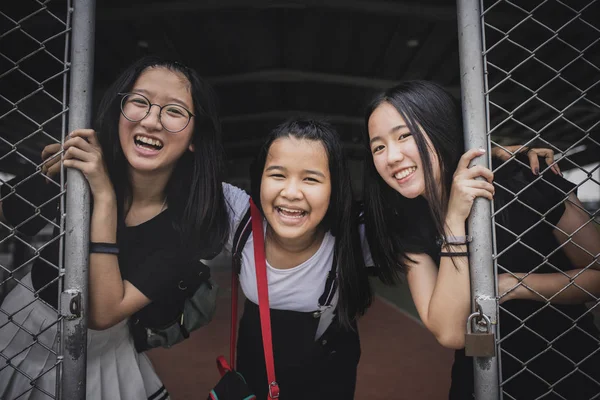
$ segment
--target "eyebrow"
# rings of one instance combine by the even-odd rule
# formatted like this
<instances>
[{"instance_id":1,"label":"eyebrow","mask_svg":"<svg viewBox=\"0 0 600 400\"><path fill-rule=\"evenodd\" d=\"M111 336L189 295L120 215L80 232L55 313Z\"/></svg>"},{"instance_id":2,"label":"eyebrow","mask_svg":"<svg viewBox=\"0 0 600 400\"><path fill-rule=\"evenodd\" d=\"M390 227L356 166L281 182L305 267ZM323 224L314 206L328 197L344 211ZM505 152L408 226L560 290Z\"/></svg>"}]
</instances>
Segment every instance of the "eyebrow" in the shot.
<instances>
[{"instance_id":1,"label":"eyebrow","mask_svg":"<svg viewBox=\"0 0 600 400\"><path fill-rule=\"evenodd\" d=\"M399 130L405 128L409 128L405 125L399 125L395 127L394 127L391 129L390 129L389 133L393 133L398 131ZM378 140L382 140L380 136L376 136L372 138L369 143L370 145L374 142Z\"/></svg>"},{"instance_id":2,"label":"eyebrow","mask_svg":"<svg viewBox=\"0 0 600 400\"><path fill-rule=\"evenodd\" d=\"M319 176L323 178L325 178L325 176L322 172L315 170L304 170L305 173Z\"/></svg>"},{"instance_id":3,"label":"eyebrow","mask_svg":"<svg viewBox=\"0 0 600 400\"><path fill-rule=\"evenodd\" d=\"M191 107L184 102L176 98L170 97L167 99L168 103L166 104L173 104L173 103L181 105L187 109ZM139 88L135 88L131 91L135 93L138 92L147 96L151 96L151 93L147 90Z\"/></svg>"},{"instance_id":4,"label":"eyebrow","mask_svg":"<svg viewBox=\"0 0 600 400\"><path fill-rule=\"evenodd\" d=\"M306 169L302 171L308 174L320 176L320 177L325 178L325 175L321 172L317 170L312 170ZM286 169L285 167L277 165L273 165L266 168L265 171L266 172L274 170L280 170L285 171Z\"/></svg>"}]
</instances>

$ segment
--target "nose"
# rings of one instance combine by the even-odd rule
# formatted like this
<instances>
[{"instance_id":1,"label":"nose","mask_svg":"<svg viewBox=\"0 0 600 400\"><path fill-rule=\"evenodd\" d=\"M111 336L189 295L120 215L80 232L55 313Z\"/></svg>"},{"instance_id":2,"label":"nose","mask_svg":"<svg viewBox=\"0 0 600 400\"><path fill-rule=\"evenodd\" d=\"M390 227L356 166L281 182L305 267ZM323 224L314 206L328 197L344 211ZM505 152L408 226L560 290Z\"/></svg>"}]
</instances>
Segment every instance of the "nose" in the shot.
<instances>
[{"instance_id":1,"label":"nose","mask_svg":"<svg viewBox=\"0 0 600 400\"><path fill-rule=\"evenodd\" d=\"M145 128L151 131L155 130L157 131L162 129L162 125L160 121L160 107L152 104L148 113L146 117L139 122Z\"/></svg>"},{"instance_id":2,"label":"nose","mask_svg":"<svg viewBox=\"0 0 600 400\"><path fill-rule=\"evenodd\" d=\"M290 201L297 200L301 199L303 196L302 191L296 179L288 179L285 183L281 191L281 196Z\"/></svg>"},{"instance_id":3,"label":"nose","mask_svg":"<svg viewBox=\"0 0 600 400\"><path fill-rule=\"evenodd\" d=\"M389 165L393 165L396 164L404 159L404 155L401 146L398 144L394 143L389 145L388 146L387 157L387 161Z\"/></svg>"}]
</instances>

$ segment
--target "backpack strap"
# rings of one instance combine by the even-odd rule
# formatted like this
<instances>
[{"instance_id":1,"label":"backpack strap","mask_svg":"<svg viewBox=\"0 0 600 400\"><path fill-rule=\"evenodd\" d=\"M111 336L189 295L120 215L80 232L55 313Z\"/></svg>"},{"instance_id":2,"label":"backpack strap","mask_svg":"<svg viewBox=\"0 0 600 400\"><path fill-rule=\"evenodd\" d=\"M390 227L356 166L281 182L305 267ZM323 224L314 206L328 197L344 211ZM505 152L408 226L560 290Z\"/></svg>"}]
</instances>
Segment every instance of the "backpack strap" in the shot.
<instances>
[{"instance_id":1,"label":"backpack strap","mask_svg":"<svg viewBox=\"0 0 600 400\"><path fill-rule=\"evenodd\" d=\"M239 274L241 269L241 260L243 249L252 231L251 216L251 211L249 207L237 227L233 240L232 251L232 264L233 270L237 274Z\"/></svg>"},{"instance_id":2,"label":"backpack strap","mask_svg":"<svg viewBox=\"0 0 600 400\"><path fill-rule=\"evenodd\" d=\"M227 366L229 368L234 369L236 360L237 322L237 312L239 279L238 275L241 268L242 251L252 231L251 216L250 206L242 218L236 230L233 241L232 250L232 266L231 289L231 311L230 334L230 363L231 367Z\"/></svg>"},{"instance_id":3,"label":"backpack strap","mask_svg":"<svg viewBox=\"0 0 600 400\"><path fill-rule=\"evenodd\" d=\"M336 292L337 286L338 285L337 278L337 252L334 251L333 262L330 271L329 271L323 292L319 299L319 305L320 309L330 306Z\"/></svg>"}]
</instances>

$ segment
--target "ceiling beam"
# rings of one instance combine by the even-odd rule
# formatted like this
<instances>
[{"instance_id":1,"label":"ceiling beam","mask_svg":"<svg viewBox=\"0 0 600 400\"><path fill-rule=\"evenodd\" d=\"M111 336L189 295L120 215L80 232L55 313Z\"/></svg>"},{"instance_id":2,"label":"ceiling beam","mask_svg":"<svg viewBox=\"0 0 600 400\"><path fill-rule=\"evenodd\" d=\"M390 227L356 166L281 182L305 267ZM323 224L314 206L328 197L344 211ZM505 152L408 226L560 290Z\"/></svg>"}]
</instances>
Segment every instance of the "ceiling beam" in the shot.
<instances>
[{"instance_id":1,"label":"ceiling beam","mask_svg":"<svg viewBox=\"0 0 600 400\"><path fill-rule=\"evenodd\" d=\"M263 145L265 141L263 137L259 139L240 140L233 142L228 142L224 143L225 150L237 150L244 154L252 154L258 148ZM344 150L351 151L365 151L365 147L360 143L354 143L347 141L342 141L342 145Z\"/></svg>"},{"instance_id":2,"label":"ceiling beam","mask_svg":"<svg viewBox=\"0 0 600 400\"><path fill-rule=\"evenodd\" d=\"M234 115L224 117L220 120L225 124L230 123L244 123L256 121L284 120L293 117L302 117L322 120L326 120L333 124L356 125L361 126L365 123L363 117L340 115L332 115L324 113L294 110L286 110L284 111L274 111L258 113Z\"/></svg>"},{"instance_id":3,"label":"ceiling beam","mask_svg":"<svg viewBox=\"0 0 600 400\"><path fill-rule=\"evenodd\" d=\"M396 85L402 81L348 75L324 73L320 72L285 69L266 69L257 71L230 75L207 77L206 78L213 86L220 86L243 83L250 83L269 82L280 83L284 82L291 83L303 83L310 82L328 84L332 84L378 90L384 90ZM458 97L460 96L460 88L456 87L445 87L451 94Z\"/></svg>"},{"instance_id":4,"label":"ceiling beam","mask_svg":"<svg viewBox=\"0 0 600 400\"><path fill-rule=\"evenodd\" d=\"M117 7L98 7L97 18L100 21L128 20L138 18L144 18L154 15L164 15L170 13L186 13L243 10L252 9L316 9L343 12L355 12L363 14L370 14L411 18L417 18L425 20L455 22L456 18L456 8L454 4L441 6L433 5L428 5L413 1L355 0L290 0L286 1L262 0L255 0L251 2L244 0L165 1L147 2L142 8L138 5L125 5Z\"/></svg>"},{"instance_id":5,"label":"ceiling beam","mask_svg":"<svg viewBox=\"0 0 600 400\"><path fill-rule=\"evenodd\" d=\"M399 81L380 79L367 77L325 73L320 72L284 69L266 69L262 70L229 75L208 77L204 78L215 86L219 86L243 83L272 82L280 83L284 82L291 83L301 83L310 82L331 84L335 84L372 89L385 89L396 85Z\"/></svg>"}]
</instances>

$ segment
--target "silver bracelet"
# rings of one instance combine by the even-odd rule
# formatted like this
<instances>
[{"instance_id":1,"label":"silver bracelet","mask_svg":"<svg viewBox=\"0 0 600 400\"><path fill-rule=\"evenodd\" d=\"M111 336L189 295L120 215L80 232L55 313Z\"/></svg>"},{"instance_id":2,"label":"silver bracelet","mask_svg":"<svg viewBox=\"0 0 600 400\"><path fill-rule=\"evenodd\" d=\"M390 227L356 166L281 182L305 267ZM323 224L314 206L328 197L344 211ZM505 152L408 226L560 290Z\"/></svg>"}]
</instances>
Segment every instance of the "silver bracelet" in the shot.
<instances>
[{"instance_id":1,"label":"silver bracelet","mask_svg":"<svg viewBox=\"0 0 600 400\"><path fill-rule=\"evenodd\" d=\"M464 236L448 236L444 235L443 237L442 235L442 246L449 245L466 245L471 242L472 242L472 236L468 235Z\"/></svg>"}]
</instances>

